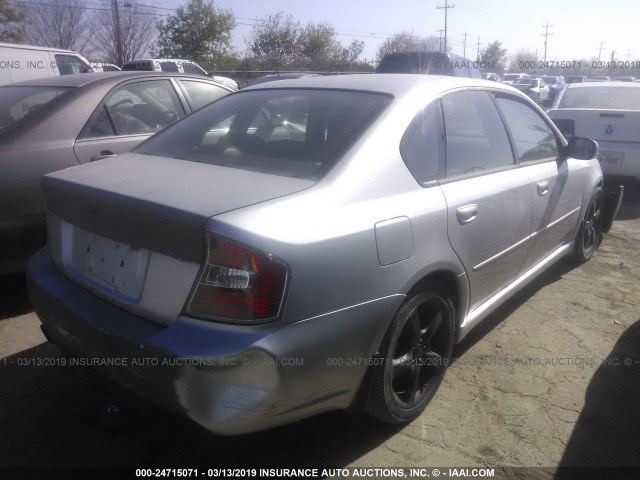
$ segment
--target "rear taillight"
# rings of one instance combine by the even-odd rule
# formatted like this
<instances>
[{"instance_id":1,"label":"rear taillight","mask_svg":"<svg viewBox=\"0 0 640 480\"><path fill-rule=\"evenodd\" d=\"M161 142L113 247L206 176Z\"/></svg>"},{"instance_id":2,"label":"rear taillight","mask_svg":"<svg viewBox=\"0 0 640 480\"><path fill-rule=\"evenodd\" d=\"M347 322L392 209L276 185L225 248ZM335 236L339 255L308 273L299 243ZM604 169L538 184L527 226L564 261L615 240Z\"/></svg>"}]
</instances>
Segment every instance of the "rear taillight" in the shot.
<instances>
[{"instance_id":1,"label":"rear taillight","mask_svg":"<svg viewBox=\"0 0 640 480\"><path fill-rule=\"evenodd\" d=\"M287 267L271 255L253 250L218 235L207 233L207 256L186 310L187 314L204 318L240 321L260 321L274 318L278 316L286 285Z\"/></svg>"},{"instance_id":2,"label":"rear taillight","mask_svg":"<svg viewBox=\"0 0 640 480\"><path fill-rule=\"evenodd\" d=\"M553 119L554 123L564 136L567 139L569 139L575 135L575 124L574 120L568 119Z\"/></svg>"}]
</instances>

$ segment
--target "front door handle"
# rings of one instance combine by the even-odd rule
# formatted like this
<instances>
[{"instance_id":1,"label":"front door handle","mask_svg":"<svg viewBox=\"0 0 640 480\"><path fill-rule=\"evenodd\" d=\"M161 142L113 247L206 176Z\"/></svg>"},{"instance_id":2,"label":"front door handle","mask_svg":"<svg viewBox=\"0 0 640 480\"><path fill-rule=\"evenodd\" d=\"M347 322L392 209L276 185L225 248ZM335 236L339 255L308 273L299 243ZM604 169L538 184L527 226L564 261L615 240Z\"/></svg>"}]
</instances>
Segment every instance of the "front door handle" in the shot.
<instances>
[{"instance_id":1,"label":"front door handle","mask_svg":"<svg viewBox=\"0 0 640 480\"><path fill-rule=\"evenodd\" d=\"M468 224L472 222L476 219L477 215L477 211L478 209L476 204L467 205L457 208L457 218L459 223L463 225Z\"/></svg>"},{"instance_id":2,"label":"front door handle","mask_svg":"<svg viewBox=\"0 0 640 480\"><path fill-rule=\"evenodd\" d=\"M549 191L549 182L547 181L541 181L537 183L537 191L539 196L543 196L547 194Z\"/></svg>"},{"instance_id":3,"label":"front door handle","mask_svg":"<svg viewBox=\"0 0 640 480\"><path fill-rule=\"evenodd\" d=\"M115 154L110 150L103 150L97 155L92 156L90 159L91 162L106 158L118 156Z\"/></svg>"}]
</instances>

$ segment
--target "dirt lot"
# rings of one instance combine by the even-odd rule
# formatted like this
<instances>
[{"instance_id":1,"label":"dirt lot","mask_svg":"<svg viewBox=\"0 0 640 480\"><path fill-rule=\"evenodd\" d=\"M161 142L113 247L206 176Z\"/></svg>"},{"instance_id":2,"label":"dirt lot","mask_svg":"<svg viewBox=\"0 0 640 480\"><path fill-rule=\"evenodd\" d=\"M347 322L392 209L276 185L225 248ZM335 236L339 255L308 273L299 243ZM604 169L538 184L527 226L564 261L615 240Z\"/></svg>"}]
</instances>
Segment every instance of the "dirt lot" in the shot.
<instances>
[{"instance_id":1,"label":"dirt lot","mask_svg":"<svg viewBox=\"0 0 640 480\"><path fill-rule=\"evenodd\" d=\"M216 437L181 419L124 401L82 369L50 366L24 366L28 359L62 357L61 352L42 337L24 286L24 276L0 279L0 466L212 466L324 466L334 468L349 466L489 466L640 466L640 184L630 183L619 218L594 259L582 266L559 264L497 312L455 350L456 362L449 370L443 386L421 418L404 428L389 427L370 420L334 413L259 434L230 438ZM541 477L553 476L546 470Z\"/></svg>"}]
</instances>

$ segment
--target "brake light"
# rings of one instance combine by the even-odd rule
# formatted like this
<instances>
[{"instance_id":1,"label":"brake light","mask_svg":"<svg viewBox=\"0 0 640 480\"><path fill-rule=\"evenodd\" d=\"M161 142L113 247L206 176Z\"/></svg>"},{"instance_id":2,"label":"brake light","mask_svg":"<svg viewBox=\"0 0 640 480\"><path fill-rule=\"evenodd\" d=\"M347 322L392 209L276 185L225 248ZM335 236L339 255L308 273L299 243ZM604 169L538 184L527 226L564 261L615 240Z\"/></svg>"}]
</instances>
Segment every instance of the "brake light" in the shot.
<instances>
[{"instance_id":1,"label":"brake light","mask_svg":"<svg viewBox=\"0 0 640 480\"><path fill-rule=\"evenodd\" d=\"M278 315L284 294L286 283L287 269L284 264L269 254L255 251L218 235L207 233L207 257L187 307L186 313L195 316L213 319L224 319L246 321L258 321L273 318Z\"/></svg>"},{"instance_id":2,"label":"brake light","mask_svg":"<svg viewBox=\"0 0 640 480\"><path fill-rule=\"evenodd\" d=\"M569 139L575 135L575 124L574 120L568 119L551 119L565 137L567 139Z\"/></svg>"}]
</instances>

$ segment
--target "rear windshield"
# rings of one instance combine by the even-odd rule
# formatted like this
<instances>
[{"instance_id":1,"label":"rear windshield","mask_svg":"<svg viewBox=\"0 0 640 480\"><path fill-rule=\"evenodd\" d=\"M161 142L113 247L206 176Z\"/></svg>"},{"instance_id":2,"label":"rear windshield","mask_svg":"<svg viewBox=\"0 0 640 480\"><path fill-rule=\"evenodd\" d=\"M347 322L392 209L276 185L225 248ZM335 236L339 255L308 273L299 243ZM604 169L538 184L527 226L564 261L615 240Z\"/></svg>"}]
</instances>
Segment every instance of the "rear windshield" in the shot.
<instances>
[{"instance_id":1,"label":"rear windshield","mask_svg":"<svg viewBox=\"0 0 640 480\"><path fill-rule=\"evenodd\" d=\"M633 110L640 110L640 87L609 86L605 87L597 86L592 87L576 88L567 88L559 103L558 108L583 108L606 109Z\"/></svg>"},{"instance_id":2,"label":"rear windshield","mask_svg":"<svg viewBox=\"0 0 640 480\"><path fill-rule=\"evenodd\" d=\"M158 156L305 179L318 180L333 166L342 154L391 101L391 97L380 94L345 91L305 89L270 89L242 92L227 96L191 115L175 125L156 135L136 149L135 153Z\"/></svg>"},{"instance_id":3,"label":"rear windshield","mask_svg":"<svg viewBox=\"0 0 640 480\"><path fill-rule=\"evenodd\" d=\"M4 132L20 121L32 116L37 112L41 111L48 107L55 99L68 90L67 88L55 87L25 86L9 86L0 86L0 133Z\"/></svg>"}]
</instances>

